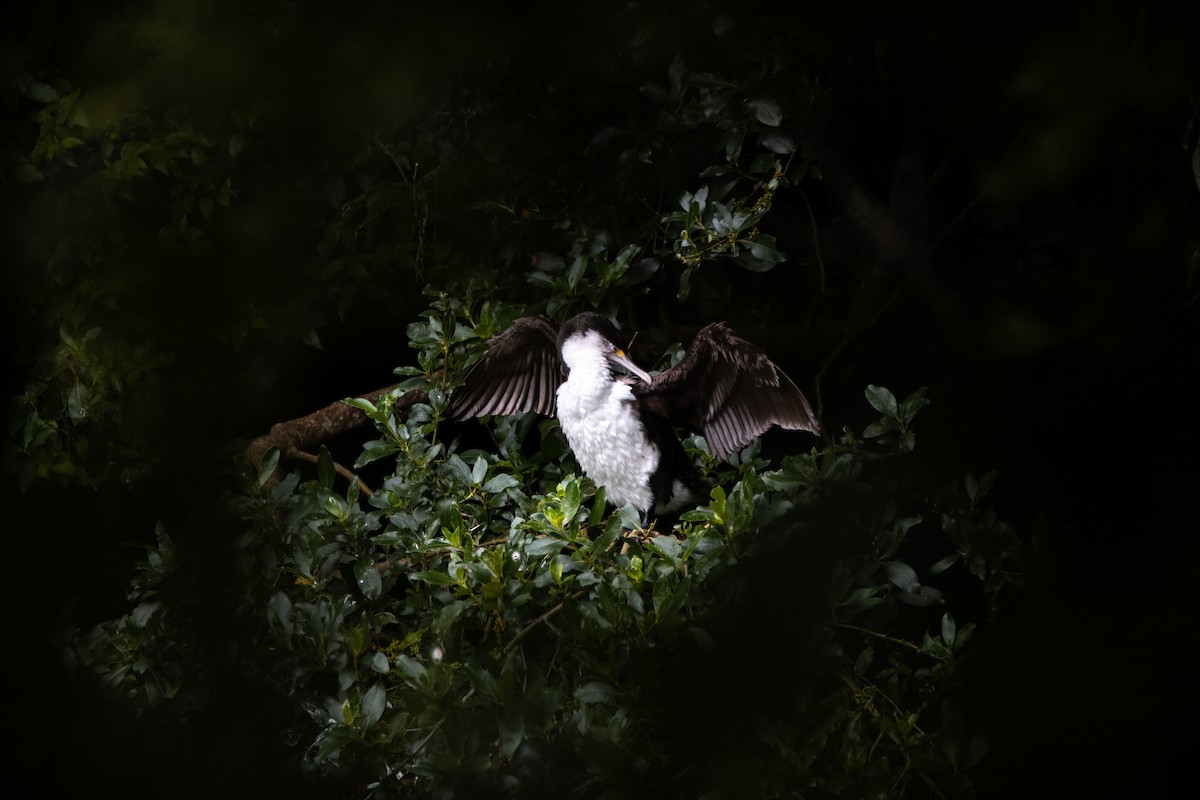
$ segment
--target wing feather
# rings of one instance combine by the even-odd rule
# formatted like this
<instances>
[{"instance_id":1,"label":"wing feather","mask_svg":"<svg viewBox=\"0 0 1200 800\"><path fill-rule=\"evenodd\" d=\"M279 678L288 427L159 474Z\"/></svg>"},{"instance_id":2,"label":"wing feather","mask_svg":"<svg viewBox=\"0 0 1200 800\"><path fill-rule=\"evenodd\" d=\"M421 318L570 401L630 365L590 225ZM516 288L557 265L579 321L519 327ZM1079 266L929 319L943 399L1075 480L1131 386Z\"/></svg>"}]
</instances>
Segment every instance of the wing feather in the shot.
<instances>
[{"instance_id":1,"label":"wing feather","mask_svg":"<svg viewBox=\"0 0 1200 800\"><path fill-rule=\"evenodd\" d=\"M723 458L745 446L774 425L791 430L804 430L819 435L820 425L807 400L798 388L760 348L734 335L723 322L709 324L699 332L678 364L656 376L652 384L636 386L634 391L647 400L647 405L668 419L674 419L705 436L714 455Z\"/></svg>"},{"instance_id":2,"label":"wing feather","mask_svg":"<svg viewBox=\"0 0 1200 800\"><path fill-rule=\"evenodd\" d=\"M508 330L492 338L483 356L468 372L464 385L456 390L451 397L449 419L459 420L491 414L504 415L533 411L549 416L555 414L556 390L562 379L556 340L558 331L547 320L537 317L521 317Z\"/></svg>"}]
</instances>

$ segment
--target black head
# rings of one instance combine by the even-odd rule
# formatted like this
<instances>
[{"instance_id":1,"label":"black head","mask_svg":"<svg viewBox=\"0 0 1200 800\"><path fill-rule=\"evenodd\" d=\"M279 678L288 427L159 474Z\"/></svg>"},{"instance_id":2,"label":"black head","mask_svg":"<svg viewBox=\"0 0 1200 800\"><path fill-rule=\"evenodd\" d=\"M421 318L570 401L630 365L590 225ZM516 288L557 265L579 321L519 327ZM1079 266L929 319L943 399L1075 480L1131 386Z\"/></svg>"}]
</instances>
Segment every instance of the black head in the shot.
<instances>
[{"instance_id":1,"label":"black head","mask_svg":"<svg viewBox=\"0 0 1200 800\"><path fill-rule=\"evenodd\" d=\"M653 378L633 362L621 347L617 345L621 335L611 321L599 314L592 312L584 312L568 320L561 328L557 340L557 344L560 354L565 358L564 345L574 337L587 338L593 333L605 341L596 343L599 347L602 354L611 362L622 367L630 373L646 383L651 383Z\"/></svg>"},{"instance_id":2,"label":"black head","mask_svg":"<svg viewBox=\"0 0 1200 800\"><path fill-rule=\"evenodd\" d=\"M563 343L573 335L584 334L593 330L597 332L616 347L621 338L619 331L609 319L595 312L583 312L573 317L564 323L560 329L557 341L560 352Z\"/></svg>"}]
</instances>

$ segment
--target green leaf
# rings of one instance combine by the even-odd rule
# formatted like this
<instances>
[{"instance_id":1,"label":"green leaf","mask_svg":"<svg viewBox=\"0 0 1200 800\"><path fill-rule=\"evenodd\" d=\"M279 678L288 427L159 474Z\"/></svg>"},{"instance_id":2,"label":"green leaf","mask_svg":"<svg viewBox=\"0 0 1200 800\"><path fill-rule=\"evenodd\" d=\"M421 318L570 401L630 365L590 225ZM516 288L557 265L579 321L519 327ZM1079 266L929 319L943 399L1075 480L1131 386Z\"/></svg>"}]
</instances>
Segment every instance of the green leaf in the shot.
<instances>
[{"instance_id":1,"label":"green leaf","mask_svg":"<svg viewBox=\"0 0 1200 800\"><path fill-rule=\"evenodd\" d=\"M678 559L680 551L682 546L680 540L672 536L656 536L646 540L644 543L645 548L659 555L670 563L674 564Z\"/></svg>"},{"instance_id":2,"label":"green leaf","mask_svg":"<svg viewBox=\"0 0 1200 800\"><path fill-rule=\"evenodd\" d=\"M616 541L624 530L620 516L615 514L610 516L606 523L603 531L600 536L595 539L592 545L592 552L598 554L603 553L609 549Z\"/></svg>"},{"instance_id":3,"label":"green leaf","mask_svg":"<svg viewBox=\"0 0 1200 800\"><path fill-rule=\"evenodd\" d=\"M749 101L747 104L753 113L756 119L763 124L773 127L779 126L782 120L782 113L779 105L774 99L768 98L756 98Z\"/></svg>"},{"instance_id":4,"label":"green leaf","mask_svg":"<svg viewBox=\"0 0 1200 800\"><path fill-rule=\"evenodd\" d=\"M529 558L539 558L544 555L551 553L558 553L564 547L564 541L560 538L546 536L533 538L524 548L525 555Z\"/></svg>"},{"instance_id":5,"label":"green leaf","mask_svg":"<svg viewBox=\"0 0 1200 800\"><path fill-rule=\"evenodd\" d=\"M588 265L588 259L582 255L575 258L567 274L567 281L568 285L572 290L576 287L584 274Z\"/></svg>"},{"instance_id":6,"label":"green leaf","mask_svg":"<svg viewBox=\"0 0 1200 800\"><path fill-rule=\"evenodd\" d=\"M671 588L669 581L665 578L661 578L653 585L652 600L652 606L656 616L661 620L661 615L660 611L665 603L669 599Z\"/></svg>"},{"instance_id":7,"label":"green leaf","mask_svg":"<svg viewBox=\"0 0 1200 800\"><path fill-rule=\"evenodd\" d=\"M334 482L335 472L334 463L330 452L325 445L321 445L319 449L317 465L318 470L318 482L320 486L326 489L332 488Z\"/></svg>"},{"instance_id":8,"label":"green leaf","mask_svg":"<svg viewBox=\"0 0 1200 800\"><path fill-rule=\"evenodd\" d=\"M661 579L655 583L653 594L653 606L656 619L660 622L674 617L684 605L690 593L691 583L690 577L686 576L673 585L669 581ZM665 587L662 591L659 587Z\"/></svg>"},{"instance_id":9,"label":"green leaf","mask_svg":"<svg viewBox=\"0 0 1200 800\"><path fill-rule=\"evenodd\" d=\"M631 265L627 270L623 271L617 282L618 286L627 287L644 282L660 271L663 262L657 257L648 257L639 260Z\"/></svg>"},{"instance_id":10,"label":"green leaf","mask_svg":"<svg viewBox=\"0 0 1200 800\"><path fill-rule=\"evenodd\" d=\"M366 640L366 634L362 626L355 626L345 633L345 645L351 655L356 656L363 651Z\"/></svg>"},{"instance_id":11,"label":"green leaf","mask_svg":"<svg viewBox=\"0 0 1200 800\"><path fill-rule=\"evenodd\" d=\"M357 582L364 595L369 599L375 599L379 597L382 591L382 580L379 571L370 555L364 554L355 562L354 571Z\"/></svg>"},{"instance_id":12,"label":"green leaf","mask_svg":"<svg viewBox=\"0 0 1200 800\"><path fill-rule=\"evenodd\" d=\"M520 485L519 479L513 475L505 473L495 475L484 483L481 488L485 493L497 494L513 487Z\"/></svg>"},{"instance_id":13,"label":"green leaf","mask_svg":"<svg viewBox=\"0 0 1200 800\"><path fill-rule=\"evenodd\" d=\"M278 447L272 447L268 451L260 464L257 479L257 485L260 489L264 486L274 473L280 458L280 451Z\"/></svg>"},{"instance_id":14,"label":"green leaf","mask_svg":"<svg viewBox=\"0 0 1200 800\"><path fill-rule=\"evenodd\" d=\"M629 503L617 510L617 515L620 520L621 527L625 530L636 530L641 528L642 522L640 514L637 509L630 504Z\"/></svg>"},{"instance_id":15,"label":"green leaf","mask_svg":"<svg viewBox=\"0 0 1200 800\"><path fill-rule=\"evenodd\" d=\"M291 612L292 606L290 598L283 592L277 592L268 603L268 618L278 623L287 638L292 637L293 625Z\"/></svg>"},{"instance_id":16,"label":"green leaf","mask_svg":"<svg viewBox=\"0 0 1200 800\"><path fill-rule=\"evenodd\" d=\"M364 412L369 416L374 414L378 411L375 405L365 398L357 397L350 397L343 400L345 404Z\"/></svg>"},{"instance_id":17,"label":"green leaf","mask_svg":"<svg viewBox=\"0 0 1200 800\"><path fill-rule=\"evenodd\" d=\"M987 736L982 734L973 738L968 745L967 752L965 756L959 765L959 770L967 770L979 763L986 755L990 747L990 742Z\"/></svg>"},{"instance_id":18,"label":"green leaf","mask_svg":"<svg viewBox=\"0 0 1200 800\"><path fill-rule=\"evenodd\" d=\"M774 238L763 234L756 240L742 240L741 243L746 250L737 259L738 263L748 270L761 273L769 271L779 263L786 260L787 255L774 248Z\"/></svg>"},{"instance_id":19,"label":"green leaf","mask_svg":"<svg viewBox=\"0 0 1200 800\"><path fill-rule=\"evenodd\" d=\"M395 662L396 670L410 683L414 684L418 683L424 679L426 674L426 668L423 664L404 654L396 655Z\"/></svg>"},{"instance_id":20,"label":"green leaf","mask_svg":"<svg viewBox=\"0 0 1200 800\"><path fill-rule=\"evenodd\" d=\"M457 454L451 454L444 464L446 468L456 481L464 485L472 485L472 472Z\"/></svg>"},{"instance_id":21,"label":"green leaf","mask_svg":"<svg viewBox=\"0 0 1200 800\"><path fill-rule=\"evenodd\" d=\"M593 499L592 509L588 516L587 523L588 527L596 526L600 524L604 518L604 515L607 509L606 496L606 492L603 486L597 486Z\"/></svg>"},{"instance_id":22,"label":"green leaf","mask_svg":"<svg viewBox=\"0 0 1200 800\"><path fill-rule=\"evenodd\" d=\"M944 642L948 645L953 645L957 631L957 627L953 618L949 613L945 613L941 620L941 636Z\"/></svg>"},{"instance_id":23,"label":"green leaf","mask_svg":"<svg viewBox=\"0 0 1200 800\"><path fill-rule=\"evenodd\" d=\"M718 485L711 490L709 508L713 514L714 522L719 525L724 525L726 513L726 495L724 489Z\"/></svg>"},{"instance_id":24,"label":"green leaf","mask_svg":"<svg viewBox=\"0 0 1200 800\"><path fill-rule=\"evenodd\" d=\"M932 586L922 585L916 592L902 591L896 594L897 600L906 604L919 607L924 607L934 605L940 605L944 603L944 599L941 591Z\"/></svg>"},{"instance_id":25,"label":"green leaf","mask_svg":"<svg viewBox=\"0 0 1200 800\"><path fill-rule=\"evenodd\" d=\"M870 424L863 430L863 439L871 439L880 437L892 430L893 426L885 422L876 422Z\"/></svg>"},{"instance_id":26,"label":"green leaf","mask_svg":"<svg viewBox=\"0 0 1200 800\"><path fill-rule=\"evenodd\" d=\"M518 709L510 705L504 707L504 711L500 715L498 723L499 732L498 739L498 748L500 757L506 759L511 758L524 737L525 729L525 719Z\"/></svg>"},{"instance_id":27,"label":"green leaf","mask_svg":"<svg viewBox=\"0 0 1200 800\"><path fill-rule=\"evenodd\" d=\"M361 712L363 716L363 728L369 727L380 719L386 706L386 692L382 683L376 682L362 695Z\"/></svg>"},{"instance_id":28,"label":"green leaf","mask_svg":"<svg viewBox=\"0 0 1200 800\"><path fill-rule=\"evenodd\" d=\"M73 387L69 394L67 407L69 416L72 421L77 423L83 420L87 415L87 402L89 393L87 387L77 382Z\"/></svg>"},{"instance_id":29,"label":"green leaf","mask_svg":"<svg viewBox=\"0 0 1200 800\"><path fill-rule=\"evenodd\" d=\"M915 391L900 404L900 415L906 420L911 420L923 408L929 405L932 402L926 398L926 387L921 387Z\"/></svg>"},{"instance_id":30,"label":"green leaf","mask_svg":"<svg viewBox=\"0 0 1200 800\"><path fill-rule=\"evenodd\" d=\"M865 392L865 396L872 407L879 412L891 416L897 415L898 409L898 403L893 393L886 388L874 385L869 385Z\"/></svg>"},{"instance_id":31,"label":"green leaf","mask_svg":"<svg viewBox=\"0 0 1200 800\"><path fill-rule=\"evenodd\" d=\"M874 651L872 647L866 646L860 653L856 659L853 669L854 673L860 676L865 674L873 660L874 655Z\"/></svg>"},{"instance_id":32,"label":"green leaf","mask_svg":"<svg viewBox=\"0 0 1200 800\"><path fill-rule=\"evenodd\" d=\"M922 586L914 569L901 561L892 561L882 564L884 571L890 581L904 592L918 592Z\"/></svg>"},{"instance_id":33,"label":"green leaf","mask_svg":"<svg viewBox=\"0 0 1200 800\"><path fill-rule=\"evenodd\" d=\"M722 137L719 146L723 150L727 161L731 164L736 163L740 157L746 133L745 129L741 128L729 128Z\"/></svg>"},{"instance_id":34,"label":"green leaf","mask_svg":"<svg viewBox=\"0 0 1200 800\"><path fill-rule=\"evenodd\" d=\"M959 553L953 553L940 560L928 569L928 574L940 574L959 561L961 557Z\"/></svg>"},{"instance_id":35,"label":"green leaf","mask_svg":"<svg viewBox=\"0 0 1200 800\"><path fill-rule=\"evenodd\" d=\"M408 578L418 580L433 585L450 586L457 585L458 581L446 572L438 570L426 570L408 574Z\"/></svg>"},{"instance_id":36,"label":"green leaf","mask_svg":"<svg viewBox=\"0 0 1200 800\"><path fill-rule=\"evenodd\" d=\"M846 618L851 617L862 611L885 602L885 598L877 595L878 587L863 587L856 590L849 595L840 603L840 607L847 612Z\"/></svg>"},{"instance_id":37,"label":"green leaf","mask_svg":"<svg viewBox=\"0 0 1200 800\"><path fill-rule=\"evenodd\" d=\"M977 489L977 497L981 498L987 495L991 490L995 483L997 476L997 471L993 469L986 473L979 479Z\"/></svg>"},{"instance_id":38,"label":"green leaf","mask_svg":"<svg viewBox=\"0 0 1200 800\"><path fill-rule=\"evenodd\" d=\"M340 496L330 494L326 496L324 502L324 508L328 514L340 520L344 520L348 510L345 502Z\"/></svg>"},{"instance_id":39,"label":"green leaf","mask_svg":"<svg viewBox=\"0 0 1200 800\"><path fill-rule=\"evenodd\" d=\"M568 524L573 521L580 508L581 500L581 491L580 484L578 479L573 479L565 482L564 498L562 508L566 523Z\"/></svg>"},{"instance_id":40,"label":"green leaf","mask_svg":"<svg viewBox=\"0 0 1200 800\"><path fill-rule=\"evenodd\" d=\"M464 669L472 683L477 690L490 697L499 699L499 686L495 677L489 672L475 664L465 663Z\"/></svg>"},{"instance_id":41,"label":"green leaf","mask_svg":"<svg viewBox=\"0 0 1200 800\"><path fill-rule=\"evenodd\" d=\"M610 702L614 701L618 695L617 691L609 684L602 682L589 682L577 688L574 693L575 699L584 704L590 704Z\"/></svg>"},{"instance_id":42,"label":"green leaf","mask_svg":"<svg viewBox=\"0 0 1200 800\"><path fill-rule=\"evenodd\" d=\"M488 464L486 460L483 456L479 456L473 466L471 473L471 483L477 486L482 483L487 471Z\"/></svg>"},{"instance_id":43,"label":"green leaf","mask_svg":"<svg viewBox=\"0 0 1200 800\"><path fill-rule=\"evenodd\" d=\"M382 440L372 440L365 443L363 447L363 451L358 457L354 463L355 469L358 469L381 458L397 453L399 449L395 444Z\"/></svg>"},{"instance_id":44,"label":"green leaf","mask_svg":"<svg viewBox=\"0 0 1200 800\"><path fill-rule=\"evenodd\" d=\"M759 141L764 147L773 153L784 155L793 153L796 149L795 139L789 134L782 131L774 130L763 132L759 137Z\"/></svg>"},{"instance_id":45,"label":"green leaf","mask_svg":"<svg viewBox=\"0 0 1200 800\"><path fill-rule=\"evenodd\" d=\"M433 622L432 627L433 631L439 635L443 635L452 628L467 609L469 605L466 601L456 600L445 605L437 614Z\"/></svg>"},{"instance_id":46,"label":"green leaf","mask_svg":"<svg viewBox=\"0 0 1200 800\"><path fill-rule=\"evenodd\" d=\"M299 483L300 476L298 472L291 472L280 481L270 492L270 498L273 503L280 503L286 498L292 495Z\"/></svg>"}]
</instances>

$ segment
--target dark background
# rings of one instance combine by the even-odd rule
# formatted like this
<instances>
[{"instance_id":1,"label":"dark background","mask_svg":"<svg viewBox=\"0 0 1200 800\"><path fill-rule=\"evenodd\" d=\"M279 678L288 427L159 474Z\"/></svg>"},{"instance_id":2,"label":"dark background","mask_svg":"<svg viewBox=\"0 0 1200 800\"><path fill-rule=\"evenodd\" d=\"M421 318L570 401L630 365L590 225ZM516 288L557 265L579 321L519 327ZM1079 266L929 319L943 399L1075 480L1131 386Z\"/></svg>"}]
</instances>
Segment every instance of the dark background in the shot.
<instances>
[{"instance_id":1,"label":"dark background","mask_svg":"<svg viewBox=\"0 0 1200 800\"><path fill-rule=\"evenodd\" d=\"M154 108L166 97L184 97L211 115L245 93L266 96L291 119L237 205L253 217L235 250L148 290L137 310L151 332L183 342L158 397L171 398L169 421L148 422L171 463L136 486L106 490L38 485L6 499L11 583L7 663L20 754L32 787L54 788L56 769L95 771L98 786L126 780L129 795L150 791L158 781L227 770L245 794L301 792L266 742L282 711L256 707L252 691L231 677L207 732L182 734L167 723L141 721L67 681L49 653L46 631L98 622L127 612L123 595L136 554L121 543L151 540L155 520L182 521L213 486L222 442L252 436L340 397L384 386L409 358L401 332L423 306L415 280L409 301L372 305L338 322L305 270L324 208L311 184L338 172L357 132L409 123L422 105L492 58L521 65L533 86L558 80L603 98L662 76L675 52L693 63L737 63L711 36L712 18L724 15L742 26L805 26L844 70L821 143L827 153L825 181L810 191L832 274L872 247L844 215L849 196L862 192L881 203L909 191L911 214L946 232L928 269L917 270L871 326L813 326L813 341L769 347L805 389L837 345L845 345L820 378L826 429L859 428L870 417L860 398L867 382L903 393L928 385L935 404L920 419L921 450L947 472L1000 470L997 499L1003 517L1038 542L1038 578L1028 590L1005 595L999 617L980 635L966 690L968 712L992 738L992 751L974 772L981 797L1175 796L1196 750L1194 582L1200 473L1196 466L1200 188L1190 160L1200 138L1199 15L1162 2L1003 6L982 14L935 6L907 12L856 6L744 10L734 5L610 11L603 3L524 15L495 5L453 15L436 8L219 6L134 3L9 8L4 33L9 72L35 68L92 90L134 85ZM5 317L15 392L45 337L38 302L27 295L39 266L25 246L39 221L25 186L5 175ZM238 355L215 344L225 297L247 296L319 326L323 350L306 347L289 322ZM152 60L113 47L122 26L151 19L190 34ZM785 251L807 253L812 239L781 199L777 234ZM641 21L650 33L614 76L607 43ZM9 95L6 166L20 157L30 111ZM278 50L264 51L250 33L276 12L281 18ZM869 267L839 274L867 291L886 264L868 255ZM729 308L734 328L756 299L749 279L746 304ZM678 309L681 326L697 321L694 306ZM241 720L223 734L221 718Z\"/></svg>"}]
</instances>

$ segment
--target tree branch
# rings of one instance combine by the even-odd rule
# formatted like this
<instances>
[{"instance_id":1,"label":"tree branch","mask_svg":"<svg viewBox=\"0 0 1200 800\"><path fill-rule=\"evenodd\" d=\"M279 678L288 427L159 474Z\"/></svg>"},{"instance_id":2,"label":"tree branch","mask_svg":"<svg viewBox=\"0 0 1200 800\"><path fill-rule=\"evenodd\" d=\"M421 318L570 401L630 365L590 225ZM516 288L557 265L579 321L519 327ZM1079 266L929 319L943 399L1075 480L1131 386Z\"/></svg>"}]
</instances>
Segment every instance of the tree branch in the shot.
<instances>
[{"instance_id":1,"label":"tree branch","mask_svg":"<svg viewBox=\"0 0 1200 800\"><path fill-rule=\"evenodd\" d=\"M305 416L274 425L269 432L250 441L243 450L244 456L255 466L261 464L263 458L272 447L277 447L283 457L305 459L307 449L315 445L356 429L368 423L368 417L361 411L340 400ZM397 398L394 404L395 410L402 411L428 398L425 390L412 390ZM396 384L359 396L373 403L378 403L380 398L395 389Z\"/></svg>"}]
</instances>

